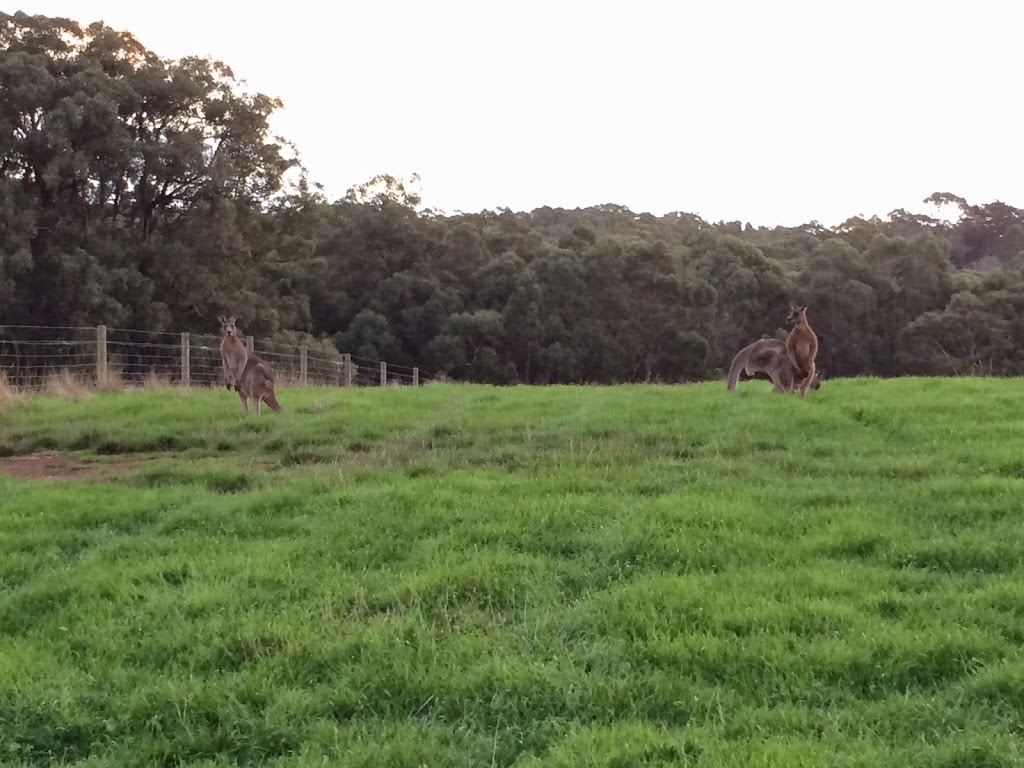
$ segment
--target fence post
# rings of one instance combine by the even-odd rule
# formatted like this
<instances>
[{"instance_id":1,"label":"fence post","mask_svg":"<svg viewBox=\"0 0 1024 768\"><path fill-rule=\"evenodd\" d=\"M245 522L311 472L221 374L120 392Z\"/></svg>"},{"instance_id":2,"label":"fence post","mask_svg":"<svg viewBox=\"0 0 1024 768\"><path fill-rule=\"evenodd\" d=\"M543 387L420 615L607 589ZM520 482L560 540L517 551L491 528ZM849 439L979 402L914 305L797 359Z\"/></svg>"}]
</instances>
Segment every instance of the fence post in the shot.
<instances>
[{"instance_id":1,"label":"fence post","mask_svg":"<svg viewBox=\"0 0 1024 768\"><path fill-rule=\"evenodd\" d=\"M184 331L181 335L181 383L183 387L190 387L190 334Z\"/></svg>"},{"instance_id":2,"label":"fence post","mask_svg":"<svg viewBox=\"0 0 1024 768\"><path fill-rule=\"evenodd\" d=\"M347 387L351 387L353 378L352 373L351 355L348 353L343 353L343 385Z\"/></svg>"},{"instance_id":3,"label":"fence post","mask_svg":"<svg viewBox=\"0 0 1024 768\"><path fill-rule=\"evenodd\" d=\"M306 345L302 345L300 352L300 386L305 387L308 385L308 350Z\"/></svg>"},{"instance_id":4,"label":"fence post","mask_svg":"<svg viewBox=\"0 0 1024 768\"><path fill-rule=\"evenodd\" d=\"M387 386L387 365L385 361L381 361L380 366L380 386Z\"/></svg>"},{"instance_id":5,"label":"fence post","mask_svg":"<svg viewBox=\"0 0 1024 768\"><path fill-rule=\"evenodd\" d=\"M413 367L412 382L414 386L419 386L419 367Z\"/></svg>"},{"instance_id":6,"label":"fence post","mask_svg":"<svg viewBox=\"0 0 1024 768\"><path fill-rule=\"evenodd\" d=\"M249 352L254 352L254 336L246 336L246 346Z\"/></svg>"},{"instance_id":7,"label":"fence post","mask_svg":"<svg viewBox=\"0 0 1024 768\"><path fill-rule=\"evenodd\" d=\"M96 339L97 347L96 370L97 384L102 385L106 378L107 368L107 327L104 325L99 325L96 329L97 335Z\"/></svg>"}]
</instances>

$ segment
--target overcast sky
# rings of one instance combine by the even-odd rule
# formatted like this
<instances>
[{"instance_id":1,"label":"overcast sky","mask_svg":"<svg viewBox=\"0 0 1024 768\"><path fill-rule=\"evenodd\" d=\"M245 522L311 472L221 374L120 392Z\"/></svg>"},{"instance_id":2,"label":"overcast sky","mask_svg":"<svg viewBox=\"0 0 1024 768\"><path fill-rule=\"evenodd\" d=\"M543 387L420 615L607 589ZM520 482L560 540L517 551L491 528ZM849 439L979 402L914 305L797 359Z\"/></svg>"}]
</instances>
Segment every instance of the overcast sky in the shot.
<instances>
[{"instance_id":1,"label":"overcast sky","mask_svg":"<svg viewBox=\"0 0 1024 768\"><path fill-rule=\"evenodd\" d=\"M927 212L920 200L935 191L950 191L977 203L997 200L1024 206L1024 107L1022 97L1024 11L1009 1L860 0L853 2L735 0L594 2L567 0L488 2L484 0L350 0L334 3L293 0L275 5L231 0L23 0L15 9L124 28L161 56L205 55L226 62L249 87L285 101L273 127L298 145L308 169L332 199L377 173L420 174L424 204L450 212L506 207L518 210L614 203L659 214L678 209L717 219L793 225L815 220L831 226L857 213L883 215L898 207Z\"/></svg>"}]
</instances>

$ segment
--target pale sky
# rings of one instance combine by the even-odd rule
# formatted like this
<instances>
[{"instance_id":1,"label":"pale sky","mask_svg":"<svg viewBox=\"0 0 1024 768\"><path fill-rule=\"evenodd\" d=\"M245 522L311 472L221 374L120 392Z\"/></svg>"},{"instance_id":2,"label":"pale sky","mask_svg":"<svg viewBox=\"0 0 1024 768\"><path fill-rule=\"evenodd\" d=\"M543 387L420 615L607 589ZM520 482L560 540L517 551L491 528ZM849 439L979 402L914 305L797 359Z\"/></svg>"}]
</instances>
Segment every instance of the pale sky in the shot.
<instances>
[{"instance_id":1,"label":"pale sky","mask_svg":"<svg viewBox=\"0 0 1024 768\"><path fill-rule=\"evenodd\" d=\"M229 0L22 0L13 10L92 21L131 31L143 44L161 56L203 55L226 62L249 87L285 101L273 128L297 144L311 175L333 199L378 173L420 174L424 204L447 212L622 204L637 212L688 211L707 218L791 225L817 220L831 226L854 214L884 215L896 207L932 213L920 201L934 191L949 191L978 204L997 200L1024 207L1024 104L1021 100L1024 8L1009 0L963 2L908 0L842 2L779 0L629 1L350 0L270 4Z\"/></svg>"}]
</instances>

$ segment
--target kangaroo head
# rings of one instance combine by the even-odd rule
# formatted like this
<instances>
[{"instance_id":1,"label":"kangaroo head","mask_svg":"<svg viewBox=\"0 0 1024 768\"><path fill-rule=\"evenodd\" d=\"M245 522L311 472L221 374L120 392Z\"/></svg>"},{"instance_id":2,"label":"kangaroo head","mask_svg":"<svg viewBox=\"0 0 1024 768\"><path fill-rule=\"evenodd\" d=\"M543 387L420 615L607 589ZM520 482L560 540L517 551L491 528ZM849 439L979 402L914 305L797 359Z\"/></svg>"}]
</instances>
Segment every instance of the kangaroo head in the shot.
<instances>
[{"instance_id":1,"label":"kangaroo head","mask_svg":"<svg viewBox=\"0 0 1024 768\"><path fill-rule=\"evenodd\" d=\"M239 336L239 330L236 325L236 319L233 315L228 317L220 316L218 317L221 327L221 331L224 336Z\"/></svg>"},{"instance_id":2,"label":"kangaroo head","mask_svg":"<svg viewBox=\"0 0 1024 768\"><path fill-rule=\"evenodd\" d=\"M823 371L819 370L815 373L809 388L813 390L817 390L820 388L822 380L824 379L824 375Z\"/></svg>"},{"instance_id":3,"label":"kangaroo head","mask_svg":"<svg viewBox=\"0 0 1024 768\"><path fill-rule=\"evenodd\" d=\"M802 323L806 323L806 313L809 305L804 305L802 306L791 303L789 315L787 317L787 323L791 325Z\"/></svg>"}]
</instances>

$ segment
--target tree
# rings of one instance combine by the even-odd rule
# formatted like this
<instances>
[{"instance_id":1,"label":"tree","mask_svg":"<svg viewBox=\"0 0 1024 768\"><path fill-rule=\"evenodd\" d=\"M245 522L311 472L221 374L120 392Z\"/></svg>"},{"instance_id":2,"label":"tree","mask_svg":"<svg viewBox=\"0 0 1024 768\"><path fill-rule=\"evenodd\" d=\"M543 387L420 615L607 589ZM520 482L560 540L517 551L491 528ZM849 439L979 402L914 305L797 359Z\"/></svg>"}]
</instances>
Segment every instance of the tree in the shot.
<instances>
[{"instance_id":1,"label":"tree","mask_svg":"<svg viewBox=\"0 0 1024 768\"><path fill-rule=\"evenodd\" d=\"M960 216L952 229L953 259L956 265L962 267L985 269L1009 263L1024 250L1024 210L996 201L980 206L971 205L964 198L948 193L934 193L923 201L940 208L952 206L958 210Z\"/></svg>"},{"instance_id":2,"label":"tree","mask_svg":"<svg viewBox=\"0 0 1024 768\"><path fill-rule=\"evenodd\" d=\"M447 321L435 343L435 348L449 356L443 370L457 378L494 383L508 383L516 378L514 368L501 362L497 351L504 333L503 319L501 314L493 310L478 310L454 314Z\"/></svg>"},{"instance_id":3,"label":"tree","mask_svg":"<svg viewBox=\"0 0 1024 768\"><path fill-rule=\"evenodd\" d=\"M1024 211L1000 201L977 205L950 193L935 193L925 201L956 220L895 209L885 217L852 217L833 229L814 221L798 226L754 227L741 221L711 223L685 211L656 216L611 203L572 210L548 207L518 212L504 209L446 216L423 206L418 177L375 176L331 203L308 177L295 147L268 129L280 101L242 88L227 65L204 58L162 59L129 34L98 24L17 13L0 15L0 323L43 325L115 325L155 330L212 331L215 315L230 311L254 336L305 343L327 354L326 343L370 360L444 371L466 380L533 383L691 380L719 375L737 350L759 337L781 335L790 300L811 303L811 322L821 337L819 364L832 375L897 375L909 372L1024 372L1024 218Z\"/></svg>"},{"instance_id":4,"label":"tree","mask_svg":"<svg viewBox=\"0 0 1024 768\"><path fill-rule=\"evenodd\" d=\"M832 238L821 243L803 266L797 281L801 300L808 304L811 323L819 338L818 367L830 376L854 375L871 371L873 362L869 351L874 345L875 322L873 318L878 309L878 286L880 278L869 268L864 256L842 238Z\"/></svg>"},{"instance_id":5,"label":"tree","mask_svg":"<svg viewBox=\"0 0 1024 768\"><path fill-rule=\"evenodd\" d=\"M1004 369L1013 350L1010 320L973 293L957 293L945 308L925 313L908 325L900 335L900 355L907 372L919 374L942 375L992 374Z\"/></svg>"},{"instance_id":6,"label":"tree","mask_svg":"<svg viewBox=\"0 0 1024 768\"><path fill-rule=\"evenodd\" d=\"M115 322L131 317L157 324L172 318L181 326L197 325L196 306L205 326L215 317L214 306L238 300L248 289L264 298L268 293L265 277L253 268L241 220L260 211L283 189L286 173L298 163L286 143L269 137L268 117L281 103L264 95L242 93L226 64L203 59L161 60L132 37L97 23L84 28L70 20L18 14L0 14L0 160L5 190L0 201L22 210L21 241L15 251L31 255L18 261L19 276L4 319L37 324ZM171 265L190 277L205 265L204 281L190 293L205 297L199 304L186 297L151 312L147 304L178 293L185 279L166 271Z\"/></svg>"},{"instance_id":7,"label":"tree","mask_svg":"<svg viewBox=\"0 0 1024 768\"><path fill-rule=\"evenodd\" d=\"M709 333L714 342L711 351L712 361L723 368L740 348L764 335L774 335L783 324L789 301L793 298L793 286L778 263L764 256L760 250L736 237L702 233L692 242L688 261L693 274L716 292L709 313Z\"/></svg>"},{"instance_id":8,"label":"tree","mask_svg":"<svg viewBox=\"0 0 1024 768\"><path fill-rule=\"evenodd\" d=\"M364 362L373 361L385 361L394 358L397 348L397 341L391 330L388 320L382 315L370 309L364 309L357 314L348 330L336 336L336 343L339 348L357 357L362 358Z\"/></svg>"}]
</instances>

